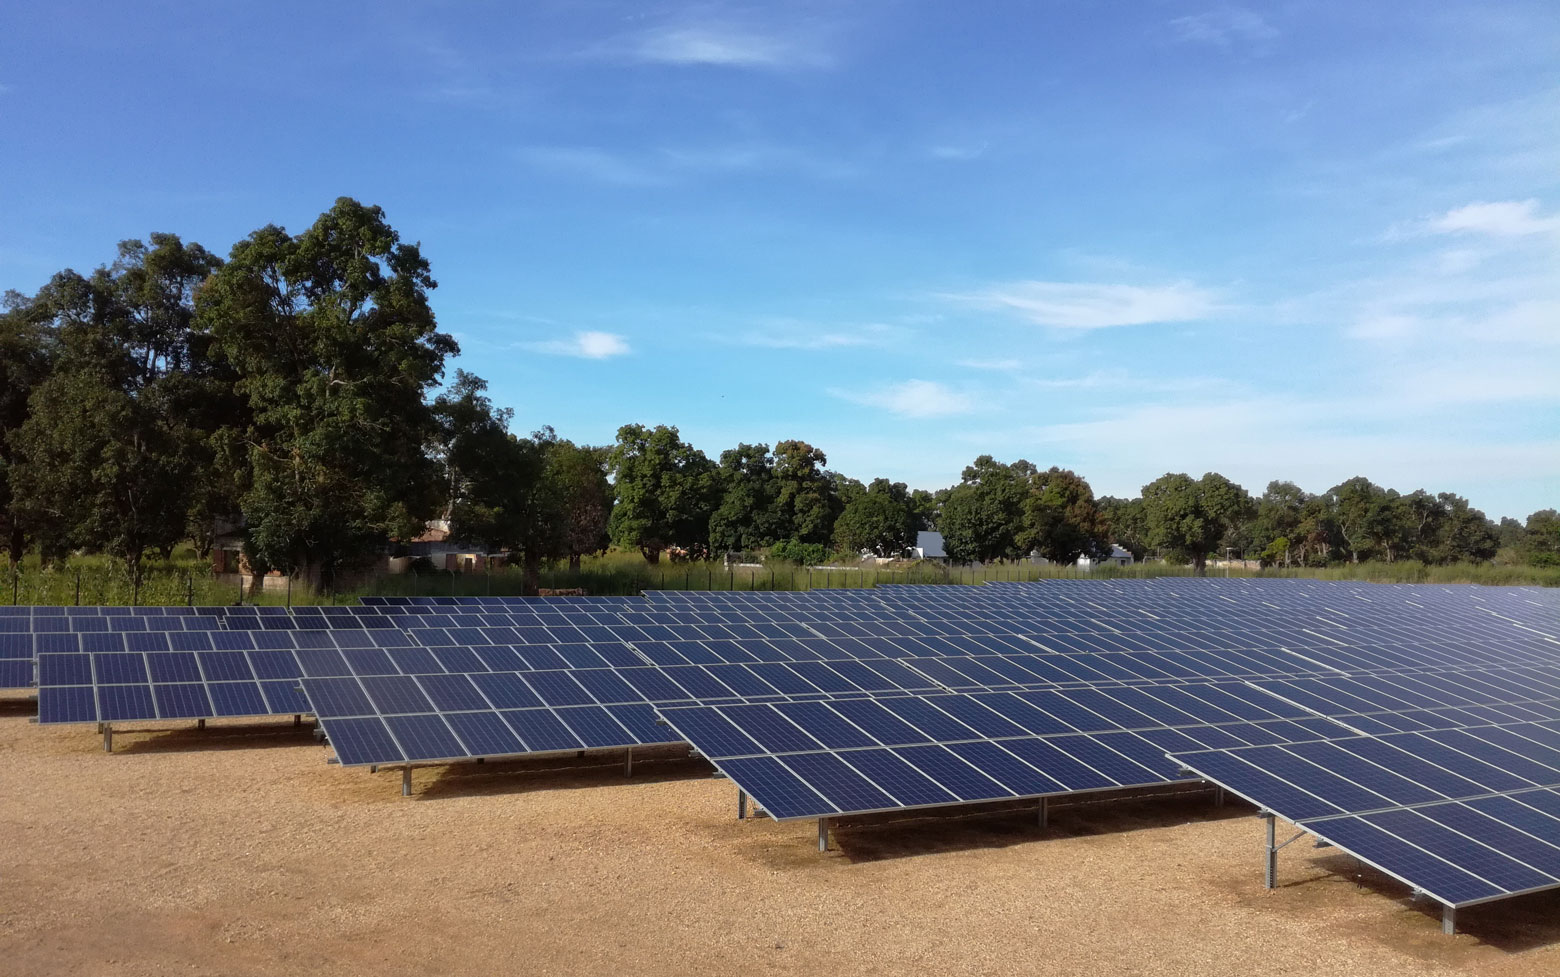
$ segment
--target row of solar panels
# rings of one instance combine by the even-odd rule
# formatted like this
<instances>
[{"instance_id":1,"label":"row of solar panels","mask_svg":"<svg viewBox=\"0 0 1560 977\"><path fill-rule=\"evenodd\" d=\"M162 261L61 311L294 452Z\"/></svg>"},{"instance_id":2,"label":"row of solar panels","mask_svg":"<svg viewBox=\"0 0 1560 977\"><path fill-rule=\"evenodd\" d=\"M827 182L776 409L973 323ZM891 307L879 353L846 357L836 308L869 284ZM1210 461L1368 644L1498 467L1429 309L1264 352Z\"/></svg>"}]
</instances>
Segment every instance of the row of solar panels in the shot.
<instances>
[{"instance_id":1,"label":"row of solar panels","mask_svg":"<svg viewBox=\"0 0 1560 977\"><path fill-rule=\"evenodd\" d=\"M1560 723L1548 721L1336 739L1323 743L1301 743L1178 754L1173 758L1182 766L1325 839L1449 905L1460 906L1560 885Z\"/></svg>"}]
</instances>

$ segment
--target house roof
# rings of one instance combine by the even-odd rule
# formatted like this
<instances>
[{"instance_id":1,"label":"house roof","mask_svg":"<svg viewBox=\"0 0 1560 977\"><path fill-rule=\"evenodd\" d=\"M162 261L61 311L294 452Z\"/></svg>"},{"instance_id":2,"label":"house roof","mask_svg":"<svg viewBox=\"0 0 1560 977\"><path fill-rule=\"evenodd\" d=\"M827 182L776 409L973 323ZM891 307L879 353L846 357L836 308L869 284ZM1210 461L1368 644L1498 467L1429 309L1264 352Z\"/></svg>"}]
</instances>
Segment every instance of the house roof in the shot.
<instances>
[{"instance_id":1,"label":"house roof","mask_svg":"<svg viewBox=\"0 0 1560 977\"><path fill-rule=\"evenodd\" d=\"M918 531L915 546L921 553L922 558L947 558L941 533L933 531Z\"/></svg>"}]
</instances>

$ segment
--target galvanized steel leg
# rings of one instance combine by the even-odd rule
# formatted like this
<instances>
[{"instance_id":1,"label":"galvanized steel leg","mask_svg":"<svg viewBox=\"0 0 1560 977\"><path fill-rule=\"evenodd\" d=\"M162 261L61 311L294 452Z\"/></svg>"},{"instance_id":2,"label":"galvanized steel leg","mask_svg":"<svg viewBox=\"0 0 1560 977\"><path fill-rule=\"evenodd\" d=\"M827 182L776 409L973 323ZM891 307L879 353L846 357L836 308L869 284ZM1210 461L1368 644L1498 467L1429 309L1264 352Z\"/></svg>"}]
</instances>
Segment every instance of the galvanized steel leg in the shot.
<instances>
[{"instance_id":1,"label":"galvanized steel leg","mask_svg":"<svg viewBox=\"0 0 1560 977\"><path fill-rule=\"evenodd\" d=\"M1214 806L1221 809L1225 806L1226 800L1226 791L1221 787L1216 787L1214 791Z\"/></svg>"},{"instance_id":2,"label":"galvanized steel leg","mask_svg":"<svg viewBox=\"0 0 1560 977\"><path fill-rule=\"evenodd\" d=\"M296 728L301 726L301 715L295 714L293 717L293 726Z\"/></svg>"},{"instance_id":3,"label":"galvanized steel leg","mask_svg":"<svg viewBox=\"0 0 1560 977\"><path fill-rule=\"evenodd\" d=\"M1041 798L1038 805L1037 820L1037 824L1039 828L1044 829L1048 827L1048 799Z\"/></svg>"},{"instance_id":4,"label":"galvanized steel leg","mask_svg":"<svg viewBox=\"0 0 1560 977\"><path fill-rule=\"evenodd\" d=\"M197 730L204 730L206 727L206 720L202 718L197 720Z\"/></svg>"},{"instance_id":5,"label":"galvanized steel leg","mask_svg":"<svg viewBox=\"0 0 1560 977\"><path fill-rule=\"evenodd\" d=\"M1276 883L1277 851L1275 833L1275 816L1271 813L1262 815L1266 825L1266 857L1264 886L1268 889L1274 889Z\"/></svg>"},{"instance_id":6,"label":"galvanized steel leg","mask_svg":"<svg viewBox=\"0 0 1560 977\"><path fill-rule=\"evenodd\" d=\"M1454 906L1450 905L1443 905L1443 913L1442 928L1445 935L1451 936L1455 935L1455 920L1456 910Z\"/></svg>"},{"instance_id":7,"label":"galvanized steel leg","mask_svg":"<svg viewBox=\"0 0 1560 977\"><path fill-rule=\"evenodd\" d=\"M412 796L412 769L410 765L403 767L402 790L403 796Z\"/></svg>"},{"instance_id":8,"label":"galvanized steel leg","mask_svg":"<svg viewBox=\"0 0 1560 977\"><path fill-rule=\"evenodd\" d=\"M111 723L103 723L102 726L104 750L107 754L112 752L112 728Z\"/></svg>"},{"instance_id":9,"label":"galvanized steel leg","mask_svg":"<svg viewBox=\"0 0 1560 977\"><path fill-rule=\"evenodd\" d=\"M828 851L829 824L829 818L818 818L818 851L823 852Z\"/></svg>"},{"instance_id":10,"label":"galvanized steel leg","mask_svg":"<svg viewBox=\"0 0 1560 977\"><path fill-rule=\"evenodd\" d=\"M629 746L626 750L625 763L625 777L631 777L633 769L633 748Z\"/></svg>"},{"instance_id":11,"label":"galvanized steel leg","mask_svg":"<svg viewBox=\"0 0 1560 977\"><path fill-rule=\"evenodd\" d=\"M748 803L748 798L744 790L739 789L738 793L737 814L739 820L747 819Z\"/></svg>"}]
</instances>

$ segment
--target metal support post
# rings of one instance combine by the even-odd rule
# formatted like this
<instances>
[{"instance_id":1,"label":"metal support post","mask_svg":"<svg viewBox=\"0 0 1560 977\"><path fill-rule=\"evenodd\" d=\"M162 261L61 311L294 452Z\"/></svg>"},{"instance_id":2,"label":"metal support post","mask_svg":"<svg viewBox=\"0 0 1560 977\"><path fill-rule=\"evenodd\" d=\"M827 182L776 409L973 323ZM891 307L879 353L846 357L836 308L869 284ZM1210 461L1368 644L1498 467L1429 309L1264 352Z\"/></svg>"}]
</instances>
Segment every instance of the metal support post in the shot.
<instances>
[{"instance_id":1,"label":"metal support post","mask_svg":"<svg viewBox=\"0 0 1560 977\"><path fill-rule=\"evenodd\" d=\"M1226 791L1221 787L1215 787L1214 792L1214 807L1221 809L1225 806L1226 800Z\"/></svg>"},{"instance_id":2,"label":"metal support post","mask_svg":"<svg viewBox=\"0 0 1560 977\"><path fill-rule=\"evenodd\" d=\"M111 723L102 723L104 750L107 754L112 752L112 728Z\"/></svg>"},{"instance_id":3,"label":"metal support post","mask_svg":"<svg viewBox=\"0 0 1560 977\"><path fill-rule=\"evenodd\" d=\"M403 768L402 791L403 796L412 796L412 767L408 764Z\"/></svg>"},{"instance_id":4,"label":"metal support post","mask_svg":"<svg viewBox=\"0 0 1560 977\"><path fill-rule=\"evenodd\" d=\"M1264 886L1268 889L1274 889L1276 882L1277 856L1278 849L1276 845L1275 828L1276 817L1271 813L1265 813L1261 815L1265 822L1266 845L1265 860L1265 873Z\"/></svg>"},{"instance_id":5,"label":"metal support post","mask_svg":"<svg viewBox=\"0 0 1560 977\"><path fill-rule=\"evenodd\" d=\"M633 749L630 745L626 750L624 773L625 777L631 777L633 769Z\"/></svg>"},{"instance_id":6,"label":"metal support post","mask_svg":"<svg viewBox=\"0 0 1560 977\"><path fill-rule=\"evenodd\" d=\"M1037 824L1039 828L1044 829L1048 827L1049 814L1047 798L1041 798L1038 803Z\"/></svg>"},{"instance_id":7,"label":"metal support post","mask_svg":"<svg viewBox=\"0 0 1560 977\"><path fill-rule=\"evenodd\" d=\"M371 764L369 770L370 774L377 774L378 768L378 764Z\"/></svg>"},{"instance_id":8,"label":"metal support post","mask_svg":"<svg viewBox=\"0 0 1560 977\"><path fill-rule=\"evenodd\" d=\"M1455 936L1455 922L1456 910L1454 906L1448 904L1443 906L1443 914L1442 925L1443 933L1448 936Z\"/></svg>"},{"instance_id":9,"label":"metal support post","mask_svg":"<svg viewBox=\"0 0 1560 977\"><path fill-rule=\"evenodd\" d=\"M739 789L738 793L737 816L739 820L746 819L748 812L748 797L744 790Z\"/></svg>"},{"instance_id":10,"label":"metal support post","mask_svg":"<svg viewBox=\"0 0 1560 977\"><path fill-rule=\"evenodd\" d=\"M818 851L823 852L828 851L829 824L829 819L825 817L818 818Z\"/></svg>"},{"instance_id":11,"label":"metal support post","mask_svg":"<svg viewBox=\"0 0 1560 977\"><path fill-rule=\"evenodd\" d=\"M204 730L206 727L206 720L203 718L197 720L197 730Z\"/></svg>"},{"instance_id":12,"label":"metal support post","mask_svg":"<svg viewBox=\"0 0 1560 977\"><path fill-rule=\"evenodd\" d=\"M293 726L296 728L301 727L301 715L296 713L293 717Z\"/></svg>"}]
</instances>

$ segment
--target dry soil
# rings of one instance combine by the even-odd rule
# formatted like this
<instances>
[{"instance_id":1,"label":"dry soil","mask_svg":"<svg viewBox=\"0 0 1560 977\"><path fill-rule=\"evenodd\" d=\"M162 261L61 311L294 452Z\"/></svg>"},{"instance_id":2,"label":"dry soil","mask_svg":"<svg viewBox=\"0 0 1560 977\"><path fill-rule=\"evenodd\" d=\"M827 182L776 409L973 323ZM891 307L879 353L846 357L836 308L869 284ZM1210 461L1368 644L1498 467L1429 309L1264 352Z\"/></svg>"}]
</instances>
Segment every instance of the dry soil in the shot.
<instances>
[{"instance_id":1,"label":"dry soil","mask_svg":"<svg viewBox=\"0 0 1560 977\"><path fill-rule=\"evenodd\" d=\"M31 699L0 698L0 975L357 974L872 975L1400 975L1419 974L1553 975L1560 972L1560 894L1550 893L1464 911L1456 938L1442 937L1438 912L1344 855L1297 843L1281 853L1279 889L1261 888L1261 824L1244 805L1218 809L1204 796L1094 803L1056 811L1047 830L1038 830L1031 810L862 821L839 826L833 852L817 853L813 824L736 819L735 788L677 750L639 761L627 780L616 755L417 770L414 798L400 797L398 771L343 770L327 763L328 750L284 723L116 731L114 755L105 755L91 727L37 727Z\"/></svg>"}]
</instances>

